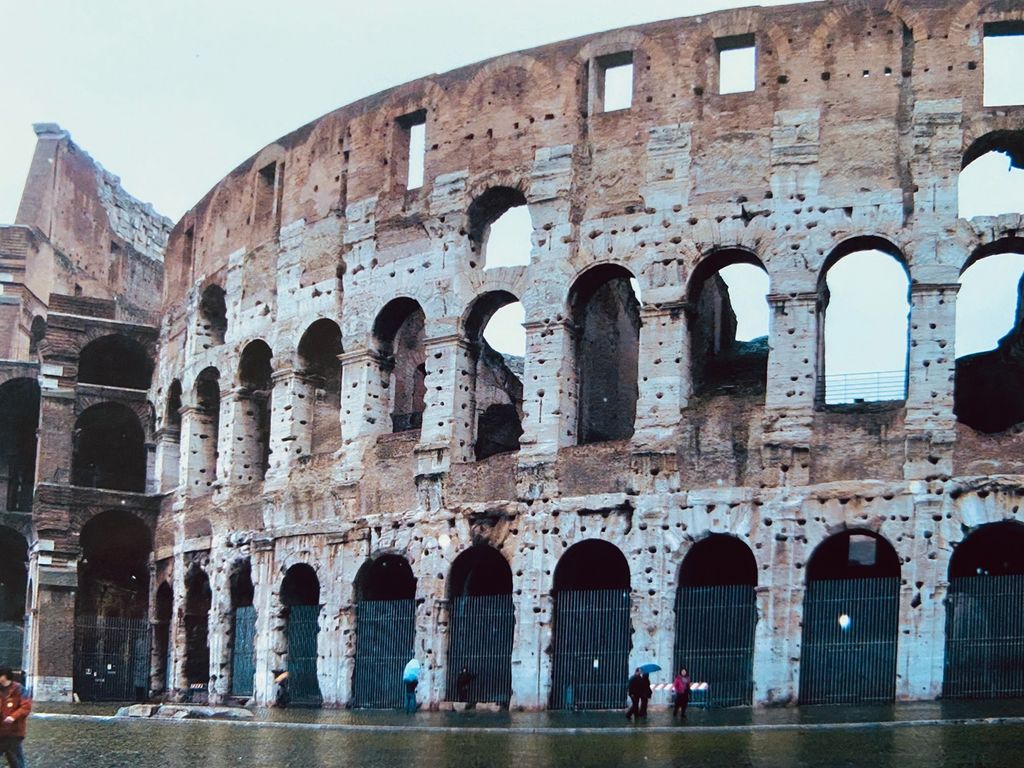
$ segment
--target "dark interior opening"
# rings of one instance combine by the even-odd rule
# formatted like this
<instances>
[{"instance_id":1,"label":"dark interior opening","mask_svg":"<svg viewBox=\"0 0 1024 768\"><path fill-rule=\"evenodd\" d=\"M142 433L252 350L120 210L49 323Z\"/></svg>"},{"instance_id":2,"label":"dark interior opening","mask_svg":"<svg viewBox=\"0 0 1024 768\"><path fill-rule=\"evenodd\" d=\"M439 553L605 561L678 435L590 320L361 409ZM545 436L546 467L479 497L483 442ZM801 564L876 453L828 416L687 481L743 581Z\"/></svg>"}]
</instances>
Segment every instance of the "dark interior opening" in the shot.
<instances>
[{"instance_id":1,"label":"dark interior opening","mask_svg":"<svg viewBox=\"0 0 1024 768\"><path fill-rule=\"evenodd\" d=\"M554 574L554 591L606 590L615 589L630 590L630 574L628 562L620 550L612 544L599 540L588 540L573 545L560 558Z\"/></svg>"},{"instance_id":2,"label":"dark interior opening","mask_svg":"<svg viewBox=\"0 0 1024 768\"><path fill-rule=\"evenodd\" d=\"M900 577L900 559L890 543L883 538L869 531L848 531L831 536L817 546L807 566L807 580L837 580Z\"/></svg>"},{"instance_id":3,"label":"dark interior opening","mask_svg":"<svg viewBox=\"0 0 1024 768\"><path fill-rule=\"evenodd\" d=\"M463 596L479 596L509 594L514 589L511 569L506 559L495 549L486 545L475 545L459 555L451 567L449 586L449 596L453 598Z\"/></svg>"},{"instance_id":4,"label":"dark interior opening","mask_svg":"<svg viewBox=\"0 0 1024 768\"><path fill-rule=\"evenodd\" d=\"M757 586L757 567L755 559L749 547L734 535L714 534L696 543L684 558L680 573L680 585L687 587L699 587L729 585L744 585Z\"/></svg>"},{"instance_id":5,"label":"dark interior opening","mask_svg":"<svg viewBox=\"0 0 1024 768\"><path fill-rule=\"evenodd\" d=\"M150 387L153 369L153 364L144 347L138 341L119 335L110 335L95 340L86 345L81 352L79 359L78 382L107 386L144 390Z\"/></svg>"},{"instance_id":6,"label":"dark interior opening","mask_svg":"<svg viewBox=\"0 0 1024 768\"><path fill-rule=\"evenodd\" d=\"M146 477L146 454L143 429L135 412L120 403L102 403L86 409L76 421L73 445L72 472L71 485L144 493Z\"/></svg>"},{"instance_id":7,"label":"dark interior opening","mask_svg":"<svg viewBox=\"0 0 1024 768\"><path fill-rule=\"evenodd\" d=\"M356 579L356 591L357 601L364 601L415 599L416 581L409 563L405 558L399 555L382 555L362 566Z\"/></svg>"}]
</instances>

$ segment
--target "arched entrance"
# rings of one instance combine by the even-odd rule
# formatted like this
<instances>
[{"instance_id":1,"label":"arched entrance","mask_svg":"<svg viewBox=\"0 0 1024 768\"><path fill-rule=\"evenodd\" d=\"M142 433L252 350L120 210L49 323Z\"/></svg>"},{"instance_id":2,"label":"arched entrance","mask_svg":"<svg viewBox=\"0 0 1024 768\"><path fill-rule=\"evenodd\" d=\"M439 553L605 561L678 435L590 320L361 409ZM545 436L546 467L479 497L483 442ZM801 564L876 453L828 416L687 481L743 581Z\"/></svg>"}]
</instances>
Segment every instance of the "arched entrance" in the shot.
<instances>
[{"instance_id":1,"label":"arched entrance","mask_svg":"<svg viewBox=\"0 0 1024 768\"><path fill-rule=\"evenodd\" d=\"M209 616L212 600L212 594L208 576L202 568L193 565L186 576L185 585L186 592L185 597L184 626L185 630L185 676L190 696L203 698L207 695L210 668L209 633Z\"/></svg>"},{"instance_id":2,"label":"arched entrance","mask_svg":"<svg viewBox=\"0 0 1024 768\"><path fill-rule=\"evenodd\" d=\"M950 563L946 626L946 648L942 696L954 698L991 698L1024 696L1024 525L1017 522L1003 522L983 526L972 531L955 550Z\"/></svg>"},{"instance_id":3,"label":"arched entrance","mask_svg":"<svg viewBox=\"0 0 1024 768\"><path fill-rule=\"evenodd\" d=\"M83 527L80 536L82 555L79 563L76 605L74 652L74 690L85 701L127 701L144 699L148 693L150 665L150 629L148 619L149 554L151 549L151 534L146 524L130 513L117 510L98 514Z\"/></svg>"},{"instance_id":4,"label":"arched entrance","mask_svg":"<svg viewBox=\"0 0 1024 768\"><path fill-rule=\"evenodd\" d=\"M22 669L23 659L25 603L26 602L28 546L25 538L15 530L7 527L0 526L0 665L18 670Z\"/></svg>"},{"instance_id":5,"label":"arched entrance","mask_svg":"<svg viewBox=\"0 0 1024 768\"><path fill-rule=\"evenodd\" d=\"M452 566L449 583L450 611L450 634L445 698L456 701L493 702L507 707L512 693L511 662L515 621L512 594L512 572L506 560L498 551L487 545L475 545L458 556ZM472 677L468 684L459 685L459 675L465 668Z\"/></svg>"},{"instance_id":6,"label":"arched entrance","mask_svg":"<svg viewBox=\"0 0 1024 768\"><path fill-rule=\"evenodd\" d=\"M285 668L288 674L288 691L290 702L293 706L319 707L323 702L317 672L320 602L320 585L315 570L307 564L292 565L287 571L281 587L281 601L285 608L287 655Z\"/></svg>"},{"instance_id":7,"label":"arched entrance","mask_svg":"<svg viewBox=\"0 0 1024 768\"><path fill-rule=\"evenodd\" d=\"M619 549L610 543L598 540L587 540L570 547L560 559L554 575L554 599L555 605L551 709L605 709L621 707L625 701L629 674L629 653L631 645L630 600L630 575L628 563Z\"/></svg>"},{"instance_id":8,"label":"arched entrance","mask_svg":"<svg viewBox=\"0 0 1024 768\"><path fill-rule=\"evenodd\" d=\"M251 697L254 692L255 658L255 633L256 611L253 604L254 588L251 578L251 565L249 558L235 563L231 573L230 582L231 603L233 614L231 645L231 695L241 697Z\"/></svg>"},{"instance_id":9,"label":"arched entrance","mask_svg":"<svg viewBox=\"0 0 1024 768\"><path fill-rule=\"evenodd\" d=\"M169 692L173 685L171 629L173 610L173 590L169 583L165 581L158 588L155 596L154 627L154 635L153 639L154 647L153 660L154 664L153 687L154 692Z\"/></svg>"},{"instance_id":10,"label":"arched entrance","mask_svg":"<svg viewBox=\"0 0 1024 768\"><path fill-rule=\"evenodd\" d=\"M676 600L676 624L673 672L685 666L694 681L708 682L708 702L716 706L748 706L752 703L754 642L757 619L755 596L757 569L754 557L748 546L734 536L716 533L695 544L686 556L681 567Z\"/></svg>"},{"instance_id":11,"label":"arched entrance","mask_svg":"<svg viewBox=\"0 0 1024 768\"><path fill-rule=\"evenodd\" d=\"M353 688L353 706L372 708L400 708L404 702L403 669L413 656L415 635L415 602L416 580L407 559L398 555L383 555L363 565L356 579L356 652Z\"/></svg>"},{"instance_id":12,"label":"arched entrance","mask_svg":"<svg viewBox=\"0 0 1024 768\"><path fill-rule=\"evenodd\" d=\"M869 531L848 531L829 537L817 547L807 567L807 583L803 606L803 614L799 698L801 704L891 702L895 698L900 576L899 558L891 545L883 538Z\"/></svg>"},{"instance_id":13,"label":"arched entrance","mask_svg":"<svg viewBox=\"0 0 1024 768\"><path fill-rule=\"evenodd\" d=\"M0 487L7 511L31 511L35 480L36 434L39 424L40 393L38 383L33 379L17 378L0 385Z\"/></svg>"}]
</instances>

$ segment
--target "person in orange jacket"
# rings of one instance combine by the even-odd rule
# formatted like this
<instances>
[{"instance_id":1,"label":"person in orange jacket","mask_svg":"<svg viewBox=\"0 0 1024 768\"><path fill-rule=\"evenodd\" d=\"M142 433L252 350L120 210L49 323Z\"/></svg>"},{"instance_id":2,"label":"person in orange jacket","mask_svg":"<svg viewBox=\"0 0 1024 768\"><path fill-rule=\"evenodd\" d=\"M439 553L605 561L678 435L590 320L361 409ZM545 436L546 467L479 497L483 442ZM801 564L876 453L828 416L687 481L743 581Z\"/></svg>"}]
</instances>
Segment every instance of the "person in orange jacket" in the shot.
<instances>
[{"instance_id":1,"label":"person in orange jacket","mask_svg":"<svg viewBox=\"0 0 1024 768\"><path fill-rule=\"evenodd\" d=\"M31 709L31 700L23 694L22 686L13 680L13 674L11 668L0 668L0 754L5 755L9 768L27 768L23 750L23 743L26 732L26 721Z\"/></svg>"}]
</instances>

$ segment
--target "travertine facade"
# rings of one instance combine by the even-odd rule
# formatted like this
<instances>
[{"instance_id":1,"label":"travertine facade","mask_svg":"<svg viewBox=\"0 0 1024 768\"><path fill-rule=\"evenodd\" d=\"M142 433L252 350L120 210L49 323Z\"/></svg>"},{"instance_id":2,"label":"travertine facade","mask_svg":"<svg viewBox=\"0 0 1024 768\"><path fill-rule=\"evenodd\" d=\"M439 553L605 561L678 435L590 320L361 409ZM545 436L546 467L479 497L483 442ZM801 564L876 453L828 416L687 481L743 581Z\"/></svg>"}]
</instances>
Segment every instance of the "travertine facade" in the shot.
<instances>
[{"instance_id":1,"label":"travertine facade","mask_svg":"<svg viewBox=\"0 0 1024 768\"><path fill-rule=\"evenodd\" d=\"M682 563L696 543L715 533L739 538L757 563L752 700L758 704L797 700L806 566L819 544L843 530L876 534L900 559L894 695L900 699L934 698L942 692L948 585L953 548L981 525L1017 519L1024 486L1024 440L1016 426L986 434L956 420L953 340L959 275L977 257L1020 249L1021 215L959 220L956 179L963 164L987 149L1017 146L1024 108L982 106L983 35L1024 21L1021 3L908 0L744 9L623 29L510 55L406 84L332 112L268 146L234 170L176 224L168 239L159 340L131 331L159 351L152 386L154 453L138 512L153 529L150 603L156 634L151 689L181 692L207 680L211 698L231 696L235 573L248 561L255 609L255 700L273 702L275 672L289 668L284 578L295 564L311 565L318 582L317 677L324 704L352 704L359 602L368 588L368 563L401 555L415 578L414 655L424 663L419 699L433 705L447 699L452 564L472 544L495 547L511 566L514 612L511 706L539 708L552 701L556 566L573 544L599 538L619 548L629 567L631 666L653 659L672 666L676 596ZM822 276L839 257L863 249L882 249L904 264L910 279L909 358L905 397L882 404L823 405L822 323L828 301ZM738 261L763 266L770 278L768 355L750 377L711 384L710 359L732 340L728 296L715 272ZM527 205L534 229L527 264L485 269L488 224L517 204ZM480 332L495 309L517 299L525 307L527 347L521 375L481 343ZM718 52L738 43L757 46L755 90L718 94ZM601 111L603 70L631 61L635 83L629 109ZM407 190L410 133L425 121L425 182ZM160 231L133 225L129 208L111 222L140 248ZM503 426L492 455L480 458L486 413ZM36 520L51 494L71 492L60 484L36 484ZM195 647L208 617L209 660L196 671ZM75 387L66 370L55 375L54 394ZM33 568L41 568L42 535L33 532ZM640 305L621 287L630 276L639 284Z\"/></svg>"}]
</instances>

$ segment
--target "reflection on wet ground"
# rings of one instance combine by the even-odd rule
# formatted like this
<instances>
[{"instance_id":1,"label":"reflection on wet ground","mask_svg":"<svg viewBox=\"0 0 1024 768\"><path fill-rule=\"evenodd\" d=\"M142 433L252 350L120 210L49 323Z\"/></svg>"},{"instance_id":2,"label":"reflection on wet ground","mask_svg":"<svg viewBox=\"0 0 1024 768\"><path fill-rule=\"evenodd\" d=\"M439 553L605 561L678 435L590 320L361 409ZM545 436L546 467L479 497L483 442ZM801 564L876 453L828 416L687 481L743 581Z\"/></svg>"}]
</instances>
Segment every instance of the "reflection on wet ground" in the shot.
<instances>
[{"instance_id":1,"label":"reflection on wet ground","mask_svg":"<svg viewBox=\"0 0 1024 768\"><path fill-rule=\"evenodd\" d=\"M228 723L34 719L26 746L33 766L77 765L144 768L253 766L319 768L323 766L381 767L386 766L533 768L619 766L796 767L947 768L973 766L1016 768L1024 764L1024 724L945 724L776 731L771 725L977 719L1024 716L1024 702L932 703L882 707L737 710L692 713L688 723L668 732L657 727L673 725L668 712L653 712L648 724L631 727L627 732L595 733L591 728L620 728L626 724L621 714L521 713L420 713L410 718L398 713L290 710L258 713L258 718L278 723L319 723L327 725L431 725L438 731L382 731L240 726ZM79 714L110 714L112 708L58 707L47 705L45 710ZM565 731L523 732L531 728L589 729L584 733ZM755 725L751 728L713 730L710 726ZM444 727L461 727L483 730L447 731Z\"/></svg>"}]
</instances>

